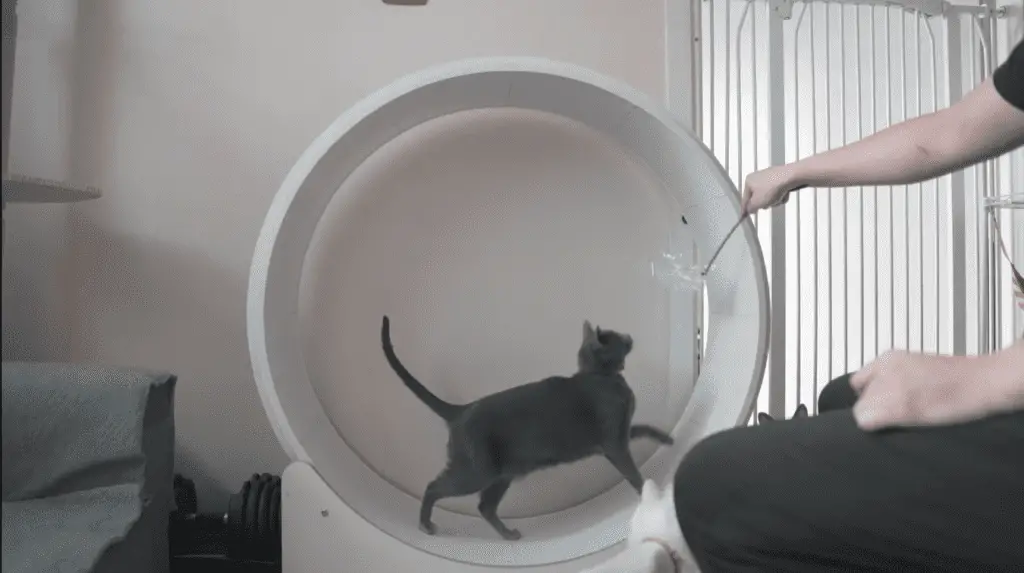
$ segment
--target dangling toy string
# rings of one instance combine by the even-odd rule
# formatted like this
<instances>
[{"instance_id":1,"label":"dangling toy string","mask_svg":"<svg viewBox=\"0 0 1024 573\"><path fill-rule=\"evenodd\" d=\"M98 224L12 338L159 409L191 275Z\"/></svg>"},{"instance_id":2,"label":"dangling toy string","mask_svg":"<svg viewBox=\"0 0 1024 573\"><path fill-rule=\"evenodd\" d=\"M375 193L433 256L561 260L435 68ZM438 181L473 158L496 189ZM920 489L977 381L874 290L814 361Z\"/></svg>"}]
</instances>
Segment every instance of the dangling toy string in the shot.
<instances>
[{"instance_id":1,"label":"dangling toy string","mask_svg":"<svg viewBox=\"0 0 1024 573\"><path fill-rule=\"evenodd\" d=\"M748 214L744 213L728 232L725 236L704 267L701 273L702 277L707 275L716 259L730 238L748 216Z\"/></svg>"}]
</instances>

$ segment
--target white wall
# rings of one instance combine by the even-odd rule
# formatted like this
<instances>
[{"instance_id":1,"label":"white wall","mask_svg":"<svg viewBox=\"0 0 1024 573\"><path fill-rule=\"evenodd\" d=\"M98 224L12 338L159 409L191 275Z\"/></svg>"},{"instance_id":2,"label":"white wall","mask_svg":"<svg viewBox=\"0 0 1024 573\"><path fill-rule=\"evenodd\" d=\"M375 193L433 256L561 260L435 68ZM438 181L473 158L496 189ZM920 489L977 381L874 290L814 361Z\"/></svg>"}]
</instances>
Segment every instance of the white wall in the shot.
<instances>
[{"instance_id":1,"label":"white wall","mask_svg":"<svg viewBox=\"0 0 1024 573\"><path fill-rule=\"evenodd\" d=\"M72 2L22 2L13 113L11 168L22 174L65 179L98 186L106 193L102 199L70 208L55 206L9 206L4 283L4 358L64 359L164 368L180 375L177 409L179 470L196 479L203 505L218 508L252 471L279 471L286 461L264 417L250 373L245 335L244 302L250 253L270 199L295 159L321 130L351 103L399 75L456 57L493 55L536 55L571 61L623 79L658 98L664 91L663 3L610 0L434 0L424 8L388 7L374 0L275 2L263 0L148 2L106 0L81 4L80 12Z\"/></svg>"}]
</instances>

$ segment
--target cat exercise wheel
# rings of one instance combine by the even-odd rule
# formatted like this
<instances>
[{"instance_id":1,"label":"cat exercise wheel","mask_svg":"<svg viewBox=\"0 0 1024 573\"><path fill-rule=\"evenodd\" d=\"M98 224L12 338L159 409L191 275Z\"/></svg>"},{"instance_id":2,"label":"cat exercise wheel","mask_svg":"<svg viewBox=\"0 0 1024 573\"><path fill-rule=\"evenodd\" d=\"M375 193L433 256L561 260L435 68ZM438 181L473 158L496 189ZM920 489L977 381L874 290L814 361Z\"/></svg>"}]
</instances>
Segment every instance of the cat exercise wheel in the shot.
<instances>
[{"instance_id":1,"label":"cat exercise wheel","mask_svg":"<svg viewBox=\"0 0 1024 573\"><path fill-rule=\"evenodd\" d=\"M532 339L535 345L514 360L521 366L500 383L507 385L571 371L583 318L632 334L637 344L625 372L641 403L654 390L648 378L664 378L664 394L645 402L670 402L671 418L658 424L676 439L674 447L658 449L640 465L643 476L665 484L688 448L707 434L743 423L750 414L765 366L769 328L768 288L754 227L747 221L726 245L707 277L706 350L695 382L675 382L693 374L693 293L662 291L634 296L632 290L657 288L651 277L616 283L629 267L639 276L673 239L663 234L685 214L690 240L704 256L713 251L740 214L738 191L709 151L665 111L634 89L577 66L532 58L495 58L455 62L414 73L367 97L336 120L299 158L271 204L254 253L248 292L248 341L257 387L276 435L293 462L283 476L283 554L285 570L296 573L338 571L453 573L527 567L536 572L576 572L606 558L622 538L637 497L627 484L614 482L590 492L586 475L556 494L587 496L545 512L532 505L574 470L537 478L546 484L509 501L513 517L499 511L509 526L522 529L522 541L501 541L474 511L439 503L433 515L442 532L430 537L416 528L422 481L380 469L382 464L411 464L408 456L382 450L417 452L430 475L443 461L443 424L418 404L389 370L377 344L380 315L391 314L394 340L404 362L428 385L453 380L494 378L472 360L501 361L502 349L481 347L492 339ZM448 120L430 137L448 139L458 117L492 109L505 110L497 140L478 130L462 150L463 161L409 165L411 182L353 183L381 151L411 132ZM334 273L344 282L332 295L341 301L335 326L337 363L308 360L300 301L310 251L326 213L340 217ZM517 139L517 126L539 130L555 150L539 151L519 140L522 153L536 153L530 165L504 156ZM489 148L496 148L474 191L465 180L426 181L428 172L453 177L479 169ZM572 288L574 279L589 287L544 310L529 311L545 293ZM641 179L672 197L663 204L631 187ZM479 397L484 389L434 388L446 399ZM499 160L510 164L506 181L522 181L514 192L502 188ZM425 343L450 350L443 361L422 348ZM637 172L618 180L608 164ZM538 177L551 177L550 189L531 184ZM429 152L420 144L406 148L405 155ZM514 246L533 241L529 257ZM377 176L392 168L377 161ZM684 364L661 368L666 360Z\"/></svg>"}]
</instances>

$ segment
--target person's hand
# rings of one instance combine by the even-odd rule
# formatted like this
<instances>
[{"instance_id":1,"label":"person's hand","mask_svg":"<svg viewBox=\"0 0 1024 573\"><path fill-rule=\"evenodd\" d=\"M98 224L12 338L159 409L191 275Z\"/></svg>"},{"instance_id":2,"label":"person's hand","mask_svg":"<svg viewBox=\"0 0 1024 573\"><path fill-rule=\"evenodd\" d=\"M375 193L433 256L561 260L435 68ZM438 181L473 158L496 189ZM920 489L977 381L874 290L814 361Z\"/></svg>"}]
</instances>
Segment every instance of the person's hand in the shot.
<instances>
[{"instance_id":1,"label":"person's hand","mask_svg":"<svg viewBox=\"0 0 1024 573\"><path fill-rule=\"evenodd\" d=\"M921 354L894 350L890 350L854 374L850 379L850 384L859 395L853 411L857 423L863 430L874 430L886 428L939 425L970 421L983 417L991 412L992 399L984 384L977 383L985 379L976 358Z\"/></svg>"},{"instance_id":2,"label":"person's hand","mask_svg":"<svg viewBox=\"0 0 1024 573\"><path fill-rule=\"evenodd\" d=\"M788 200L790 192L797 190L801 187L793 180L792 169L788 164L783 166L771 167L749 174L746 178L742 198L742 206L744 213L751 214L760 209L783 204Z\"/></svg>"}]
</instances>

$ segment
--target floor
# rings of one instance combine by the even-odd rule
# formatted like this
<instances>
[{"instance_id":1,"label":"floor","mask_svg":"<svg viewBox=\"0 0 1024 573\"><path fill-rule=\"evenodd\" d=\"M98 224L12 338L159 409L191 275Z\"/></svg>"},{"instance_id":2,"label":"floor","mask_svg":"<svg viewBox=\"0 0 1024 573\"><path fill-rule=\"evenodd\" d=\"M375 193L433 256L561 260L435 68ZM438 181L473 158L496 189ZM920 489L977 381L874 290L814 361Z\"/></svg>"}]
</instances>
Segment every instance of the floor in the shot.
<instances>
[{"instance_id":1,"label":"floor","mask_svg":"<svg viewBox=\"0 0 1024 573\"><path fill-rule=\"evenodd\" d=\"M194 556L182 557L172 558L171 573L282 573L280 564L259 563L257 562L241 563L214 556Z\"/></svg>"}]
</instances>

